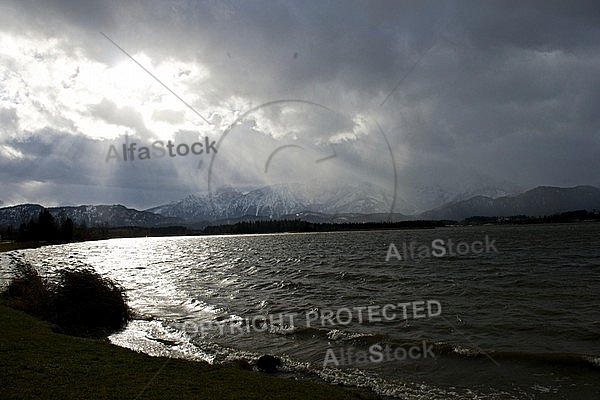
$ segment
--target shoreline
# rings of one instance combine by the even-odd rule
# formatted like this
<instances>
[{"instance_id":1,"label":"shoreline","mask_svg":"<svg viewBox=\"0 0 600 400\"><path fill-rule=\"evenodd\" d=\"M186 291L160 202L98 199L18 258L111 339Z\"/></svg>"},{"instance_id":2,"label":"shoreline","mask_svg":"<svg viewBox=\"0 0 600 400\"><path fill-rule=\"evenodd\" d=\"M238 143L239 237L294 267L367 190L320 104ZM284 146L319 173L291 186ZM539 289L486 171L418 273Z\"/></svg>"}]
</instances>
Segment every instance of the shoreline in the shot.
<instances>
[{"instance_id":1,"label":"shoreline","mask_svg":"<svg viewBox=\"0 0 600 400\"><path fill-rule=\"evenodd\" d=\"M4 242L0 242L0 253L7 252L15 250L28 249L41 247L45 245L44 243L32 242L23 242L9 241Z\"/></svg>"},{"instance_id":2,"label":"shoreline","mask_svg":"<svg viewBox=\"0 0 600 400\"><path fill-rule=\"evenodd\" d=\"M213 365L203 362L151 356L124 348L99 340L63 335L52 331L52 325L9 307L0 302L0 323L4 329L0 339L0 365L4 373L3 398L12 399L49 397L68 399L91 398L138 398L142 399L197 398L316 399L380 399L374 393L356 388L346 388L324 383L286 378L254 371L250 371L227 365Z\"/></svg>"},{"instance_id":3,"label":"shoreline","mask_svg":"<svg viewBox=\"0 0 600 400\"><path fill-rule=\"evenodd\" d=\"M497 223L468 225L464 224L429 227L378 228L378 229L371 228L340 230L306 231L240 232L215 233L205 234L207 233L180 234L162 234L145 232L142 234L122 234L108 235L104 237L96 237L78 240L47 242L37 242L33 241L21 242L14 240L0 242L0 253L9 252L15 250L29 249L42 247L48 245L57 245L73 243L90 242L102 240L132 238L153 237L182 237L223 236L249 236L279 234L300 234L323 233L360 232L397 231L432 229L452 229L478 226L482 227L499 226L512 226L517 227L562 224L587 224L600 223L600 221L592 220L586 220L584 221L546 222L518 223ZM127 228L110 228L115 230L128 229L145 229L147 228L131 227Z\"/></svg>"}]
</instances>

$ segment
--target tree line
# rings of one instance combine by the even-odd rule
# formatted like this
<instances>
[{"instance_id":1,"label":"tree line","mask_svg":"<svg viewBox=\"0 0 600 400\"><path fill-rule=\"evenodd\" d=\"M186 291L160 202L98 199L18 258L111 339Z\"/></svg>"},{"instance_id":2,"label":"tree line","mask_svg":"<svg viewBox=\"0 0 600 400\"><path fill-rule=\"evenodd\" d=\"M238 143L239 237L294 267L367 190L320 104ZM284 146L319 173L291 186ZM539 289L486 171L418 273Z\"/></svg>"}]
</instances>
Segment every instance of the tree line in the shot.
<instances>
[{"instance_id":1,"label":"tree line","mask_svg":"<svg viewBox=\"0 0 600 400\"><path fill-rule=\"evenodd\" d=\"M587 221L600 221L600 210L594 210L590 211L583 209L582 210L578 210L559 213L551 215L541 216L537 216L517 215L508 217L488 216L475 216L467 218L463 221L463 224L468 225L497 224L535 224L558 223L563 223Z\"/></svg>"},{"instance_id":2,"label":"tree line","mask_svg":"<svg viewBox=\"0 0 600 400\"><path fill-rule=\"evenodd\" d=\"M4 240L8 240L20 242L39 242L62 243L73 241L88 240L108 237L108 226L102 226L89 228L84 224L77 224L69 217L65 216L61 218L57 218L52 215L48 209L44 208L35 216L30 218L28 222L20 224L18 230L11 226L0 228L0 237Z\"/></svg>"},{"instance_id":3,"label":"tree line","mask_svg":"<svg viewBox=\"0 0 600 400\"><path fill-rule=\"evenodd\" d=\"M310 222L298 219L285 219L283 220L253 221L245 221L230 225L208 226L202 230L202 234L245 234L268 233L297 232L321 232L344 231L370 230L391 229L424 228L432 228L445 226L449 221L425 221L421 220L415 221L383 222L365 222L343 223L318 223Z\"/></svg>"},{"instance_id":4,"label":"tree line","mask_svg":"<svg viewBox=\"0 0 600 400\"><path fill-rule=\"evenodd\" d=\"M73 240L74 237L75 225L72 219L67 217L58 220L50 213L48 209L43 208L39 213L36 219L32 217L27 223L22 223L19 228L16 241L35 241L58 242L67 242Z\"/></svg>"},{"instance_id":5,"label":"tree line","mask_svg":"<svg viewBox=\"0 0 600 400\"><path fill-rule=\"evenodd\" d=\"M35 242L64 243L74 241L99 240L113 238L156 236L191 235L199 233L185 227L179 226L149 227L128 226L122 227L110 227L106 224L100 224L90 227L84 223L80 224L67 217L57 218L52 215L48 209L44 208L27 222L20 225L18 229L11 226L5 227L0 227L0 239L19 242Z\"/></svg>"}]
</instances>

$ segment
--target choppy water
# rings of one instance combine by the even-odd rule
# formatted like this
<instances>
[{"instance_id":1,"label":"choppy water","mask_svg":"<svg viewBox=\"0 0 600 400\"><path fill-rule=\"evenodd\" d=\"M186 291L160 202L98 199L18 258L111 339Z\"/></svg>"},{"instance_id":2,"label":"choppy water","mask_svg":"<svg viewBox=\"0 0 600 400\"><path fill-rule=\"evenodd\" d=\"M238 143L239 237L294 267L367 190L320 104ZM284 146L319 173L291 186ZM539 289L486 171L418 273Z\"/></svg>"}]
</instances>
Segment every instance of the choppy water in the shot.
<instances>
[{"instance_id":1,"label":"choppy water","mask_svg":"<svg viewBox=\"0 0 600 400\"><path fill-rule=\"evenodd\" d=\"M138 316L124 332L110 337L114 343L150 353L219 362L241 357L255 359L266 352L284 358L283 374L368 387L385 396L413 399L473 399L478 398L575 399L600 397L600 223L553 225L461 227L427 230L195 237L120 239L52 246L9 253L31 261L44 271L67 265L88 264L126 287L131 306ZM470 243L484 241L485 234L498 251L451 256L405 259L401 243L427 245L436 239ZM368 352L372 345L387 346L398 355L412 347L429 348L435 357L378 360L357 365L357 353ZM352 348L354 365L334 365L330 356L327 367L323 367L329 349L341 363L340 352ZM441 315L429 316L419 301L436 300L441 306ZM395 243L403 260L385 260L390 243ZM409 303L405 319L398 303ZM9 255L0 257L6 266ZM432 314L438 311L432 302Z\"/></svg>"}]
</instances>

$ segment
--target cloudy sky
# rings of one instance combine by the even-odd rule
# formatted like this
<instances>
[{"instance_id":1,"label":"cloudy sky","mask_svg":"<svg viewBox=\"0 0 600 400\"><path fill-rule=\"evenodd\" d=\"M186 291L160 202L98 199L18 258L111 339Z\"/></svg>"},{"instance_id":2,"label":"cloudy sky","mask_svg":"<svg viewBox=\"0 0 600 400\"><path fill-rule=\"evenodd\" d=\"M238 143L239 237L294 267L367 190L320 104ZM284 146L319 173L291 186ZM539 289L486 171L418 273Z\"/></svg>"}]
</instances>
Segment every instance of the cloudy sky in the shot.
<instances>
[{"instance_id":1,"label":"cloudy sky","mask_svg":"<svg viewBox=\"0 0 600 400\"><path fill-rule=\"evenodd\" d=\"M120 203L141 210L228 184L245 190L267 184L301 182L369 182L392 192L397 181L397 197L413 203L433 194L499 190L518 191L541 185L570 186L586 184L600 186L600 3L596 1L229 1L50 1L4 0L0 6L0 200L4 206L27 202L51 205ZM123 145L131 147L134 159L123 160ZM151 146L162 141L164 153ZM171 158L166 143L174 144Z\"/></svg>"}]
</instances>

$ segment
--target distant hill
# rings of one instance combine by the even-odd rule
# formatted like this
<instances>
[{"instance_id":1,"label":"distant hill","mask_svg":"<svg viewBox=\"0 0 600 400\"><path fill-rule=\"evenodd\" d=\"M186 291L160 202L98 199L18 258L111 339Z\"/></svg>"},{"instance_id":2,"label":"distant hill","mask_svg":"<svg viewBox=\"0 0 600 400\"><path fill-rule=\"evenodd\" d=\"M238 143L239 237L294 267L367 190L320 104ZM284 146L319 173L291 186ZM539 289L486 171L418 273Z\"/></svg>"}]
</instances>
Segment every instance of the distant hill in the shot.
<instances>
[{"instance_id":1,"label":"distant hill","mask_svg":"<svg viewBox=\"0 0 600 400\"><path fill-rule=\"evenodd\" d=\"M81 206L48 207L48 209L55 219L62 219L68 217L79 225L84 224L89 227L104 225L116 227L119 226L139 226L146 227L181 224L181 220L176 218L166 217L145 211L140 211L120 205L83 205ZM18 228L21 223L26 223L32 218L36 218L43 207L37 204L25 204L10 207L0 208L0 226L10 226Z\"/></svg>"},{"instance_id":2,"label":"distant hill","mask_svg":"<svg viewBox=\"0 0 600 400\"><path fill-rule=\"evenodd\" d=\"M435 209L418 215L418 219L447 220L461 220L473 216L493 216L506 217L518 215L537 216L551 215L568 211L584 209L589 210L600 209L600 188L589 186L579 186L568 188L541 186L518 195L501 197L494 199L484 196L476 196L464 201L452 202Z\"/></svg>"}]
</instances>

